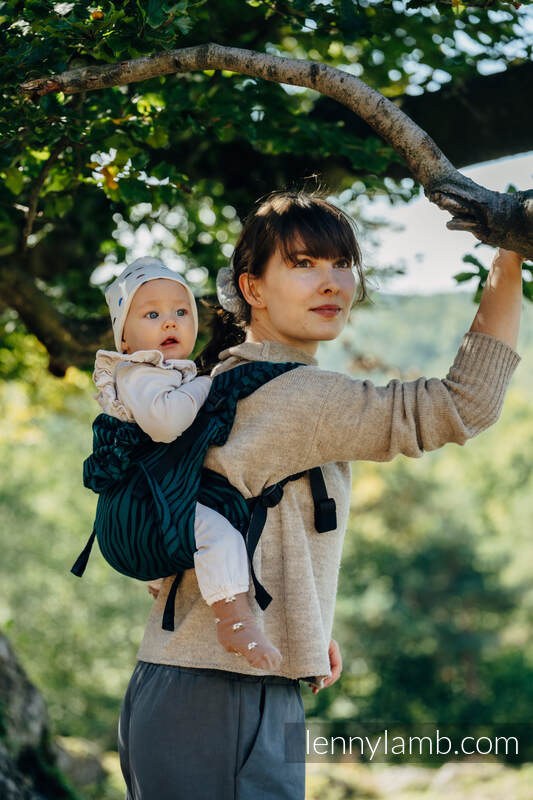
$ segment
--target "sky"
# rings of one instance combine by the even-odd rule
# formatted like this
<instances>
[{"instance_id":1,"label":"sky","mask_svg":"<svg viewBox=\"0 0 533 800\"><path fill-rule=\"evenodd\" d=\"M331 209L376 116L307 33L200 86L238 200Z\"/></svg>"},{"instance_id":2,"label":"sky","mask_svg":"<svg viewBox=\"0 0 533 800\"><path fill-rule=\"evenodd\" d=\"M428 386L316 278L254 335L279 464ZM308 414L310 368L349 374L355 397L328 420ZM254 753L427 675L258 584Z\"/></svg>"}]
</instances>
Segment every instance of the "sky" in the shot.
<instances>
[{"instance_id":1,"label":"sky","mask_svg":"<svg viewBox=\"0 0 533 800\"><path fill-rule=\"evenodd\" d=\"M366 262L379 268L404 263L407 273L379 283L383 290L399 293L414 293L427 294L435 292L456 290L458 285L453 279L453 274L469 268L461 260L466 253L473 254L488 268L497 249L484 245L474 249L479 240L470 233L449 230L445 224L452 217L449 213L441 210L423 195L412 200L409 204L392 206L386 198L375 200L364 211L365 218L385 220L391 227L383 228L377 235L381 243L375 248L363 247L363 255ZM504 191L511 182L518 190L533 189L533 150L529 153L475 165L458 170L463 174L489 189ZM461 287L471 292L475 283L466 283ZM398 226L403 227L401 231L394 230Z\"/></svg>"}]
</instances>

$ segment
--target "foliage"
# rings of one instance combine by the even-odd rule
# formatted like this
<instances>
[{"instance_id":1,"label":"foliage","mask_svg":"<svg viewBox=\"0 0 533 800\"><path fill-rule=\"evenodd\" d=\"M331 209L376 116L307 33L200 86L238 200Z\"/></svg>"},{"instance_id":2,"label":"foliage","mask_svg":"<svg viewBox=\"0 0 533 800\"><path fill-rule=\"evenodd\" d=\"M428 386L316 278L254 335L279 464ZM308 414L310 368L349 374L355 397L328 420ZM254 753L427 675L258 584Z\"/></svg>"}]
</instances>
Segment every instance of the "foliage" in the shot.
<instances>
[{"instance_id":1,"label":"foliage","mask_svg":"<svg viewBox=\"0 0 533 800\"><path fill-rule=\"evenodd\" d=\"M298 58L310 58L349 70L390 98L435 91L451 80L458 86L489 59L503 67L529 57L532 51L520 23L522 11L507 3L472 4L456 15L448 3L333 0L329 3L296 0L207 3L203 0L94 3L3 0L0 4L0 251L4 257L22 253L25 240L29 249L21 262L59 312L75 322L108 314L100 288L133 252L132 229L154 235L150 249L187 274L199 293L213 291L215 271L226 262L240 229L240 219L258 197L270 189L316 182L316 165L331 166L332 192L344 192L342 204L363 194L387 193L394 202L406 202L418 189L412 180L394 181L385 172L399 156L376 137L359 138L324 105L318 93L251 78L228 71L205 70L71 96L53 93L36 102L16 92L21 81L83 65L104 64L210 41ZM32 232L24 231L28 210L36 204Z\"/></svg>"}]
</instances>

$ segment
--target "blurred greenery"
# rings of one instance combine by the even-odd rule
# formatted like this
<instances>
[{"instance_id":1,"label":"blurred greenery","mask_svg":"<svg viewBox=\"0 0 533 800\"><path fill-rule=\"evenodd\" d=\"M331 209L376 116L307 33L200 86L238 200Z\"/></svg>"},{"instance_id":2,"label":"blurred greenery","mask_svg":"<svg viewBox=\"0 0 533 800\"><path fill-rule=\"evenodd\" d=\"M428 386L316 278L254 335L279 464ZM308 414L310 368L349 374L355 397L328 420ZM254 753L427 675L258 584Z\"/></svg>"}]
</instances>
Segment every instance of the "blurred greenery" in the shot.
<instances>
[{"instance_id":1,"label":"blurred greenery","mask_svg":"<svg viewBox=\"0 0 533 800\"><path fill-rule=\"evenodd\" d=\"M533 617L533 547L529 538L530 497L533 487L533 468L529 453L533 443L532 380L526 366L533 340L533 313L526 303L518 350L524 361L516 370L499 423L462 447L453 444L416 460L399 457L389 464L355 462L351 514L343 556L334 634L340 643L344 661L344 676L332 687L315 695L303 689L308 720L323 720L338 732L349 730L350 720L393 719L408 726L424 721L467 723L529 721L533 714L533 644L530 634ZM4 466L0 492L0 582L0 625L10 638L29 676L45 694L54 733L93 740L105 751L114 751L119 710L152 601L144 585L113 572L96 552L81 582L68 570L90 533L97 497L82 487L82 460L91 452L91 421L99 412L90 375L70 366L64 379L53 378L46 370L47 352L32 335L5 331L10 322L4 318L0 344L0 362L8 373L10 351L22 372L0 384L0 457ZM341 339L320 347L320 366L354 371L358 353L374 354L396 366L370 377L378 383L394 377L444 376L476 309L469 294L457 293L427 297L378 296L371 311L358 309ZM116 786L121 783L115 759L108 755ZM105 796L111 800L121 795L117 787ZM364 796L338 793L339 797Z\"/></svg>"}]
</instances>

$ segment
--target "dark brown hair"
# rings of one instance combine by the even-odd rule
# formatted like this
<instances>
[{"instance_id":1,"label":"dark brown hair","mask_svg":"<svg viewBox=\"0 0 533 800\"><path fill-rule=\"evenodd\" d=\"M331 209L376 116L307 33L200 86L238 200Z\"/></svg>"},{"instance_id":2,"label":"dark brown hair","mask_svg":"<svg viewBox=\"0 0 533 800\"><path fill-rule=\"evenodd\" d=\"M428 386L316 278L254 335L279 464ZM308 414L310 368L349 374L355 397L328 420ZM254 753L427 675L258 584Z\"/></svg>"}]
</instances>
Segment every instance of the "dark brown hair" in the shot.
<instances>
[{"instance_id":1,"label":"dark brown hair","mask_svg":"<svg viewBox=\"0 0 533 800\"><path fill-rule=\"evenodd\" d=\"M217 305L211 307L215 315L212 323L211 338L196 360L200 372L207 373L218 362L220 351L244 341L246 336L245 328L251 322L251 308L245 301L239 286L239 276L244 273L261 277L268 262L278 247L283 258L288 262L294 261L295 252L294 248L298 235L305 244L305 251L314 258L345 258L352 262L359 279L359 291L355 302L360 303L366 299L367 291L354 219L325 199L325 191L316 190L312 192L276 190L268 194L260 204L247 215L233 254L234 284L245 310L242 315L236 315Z\"/></svg>"}]
</instances>

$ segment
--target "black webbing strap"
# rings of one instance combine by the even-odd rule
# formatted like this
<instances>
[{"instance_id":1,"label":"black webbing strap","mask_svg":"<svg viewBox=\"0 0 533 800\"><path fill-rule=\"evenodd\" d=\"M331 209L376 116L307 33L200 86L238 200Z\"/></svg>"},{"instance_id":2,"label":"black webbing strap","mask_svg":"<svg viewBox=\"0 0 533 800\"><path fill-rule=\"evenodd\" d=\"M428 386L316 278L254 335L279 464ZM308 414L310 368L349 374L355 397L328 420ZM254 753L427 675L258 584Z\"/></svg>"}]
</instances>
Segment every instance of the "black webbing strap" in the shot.
<instances>
[{"instance_id":1,"label":"black webbing strap","mask_svg":"<svg viewBox=\"0 0 533 800\"><path fill-rule=\"evenodd\" d=\"M255 598L261 609L265 610L272 600L271 596L257 579L253 566L253 556L266 521L268 508L276 506L283 497L283 487L289 481L296 480L303 476L305 471L288 477L264 489L260 495L250 499L252 510L249 526L245 539L250 565L251 576L255 591Z\"/></svg>"},{"instance_id":2,"label":"black webbing strap","mask_svg":"<svg viewBox=\"0 0 533 800\"><path fill-rule=\"evenodd\" d=\"M305 471L287 477L276 483L265 488L258 497L251 498L247 501L251 508L251 516L245 540L250 566L250 571L255 593L255 599L262 610L266 609L271 602L272 597L258 579L253 566L253 557L266 522L268 509L277 505L283 497L283 487L290 481L298 480L306 474ZM317 532L321 533L337 529L337 524L335 499L329 497L321 468L317 467L309 470L310 486L314 504L314 521ZM183 573L177 573L168 595L163 616L162 628L173 632L174 626L175 598Z\"/></svg>"},{"instance_id":3,"label":"black webbing strap","mask_svg":"<svg viewBox=\"0 0 533 800\"><path fill-rule=\"evenodd\" d=\"M337 529L336 504L334 498L328 498L327 490L322 471L320 467L316 467L309 470L310 485L314 503L315 517L315 529L320 533L331 531Z\"/></svg>"},{"instance_id":4,"label":"black webbing strap","mask_svg":"<svg viewBox=\"0 0 533 800\"><path fill-rule=\"evenodd\" d=\"M89 558L96 534L96 528L94 528L85 547L76 560L70 571L78 577L82 577L88 562Z\"/></svg>"},{"instance_id":5,"label":"black webbing strap","mask_svg":"<svg viewBox=\"0 0 533 800\"><path fill-rule=\"evenodd\" d=\"M255 498L251 498L249 502L252 507L251 518L245 540L250 563L250 570L255 592L255 599L262 610L266 609L272 600L271 596L258 580L253 567L253 556L266 522L268 509L277 505L283 497L283 488L287 482L299 479L304 476L306 472L301 472L290 476L264 489L260 495ZM317 467L309 470L310 485L313 498L315 527L319 533L335 530L337 526L335 499L328 497L327 491L321 468Z\"/></svg>"},{"instance_id":6,"label":"black webbing strap","mask_svg":"<svg viewBox=\"0 0 533 800\"><path fill-rule=\"evenodd\" d=\"M174 631L175 601L175 599L178 587L183 575L183 572L178 572L175 577L170 590L168 594L163 615L162 625L162 629L169 631Z\"/></svg>"}]
</instances>

